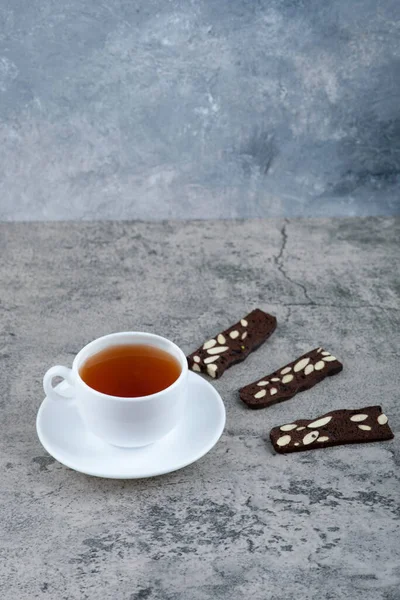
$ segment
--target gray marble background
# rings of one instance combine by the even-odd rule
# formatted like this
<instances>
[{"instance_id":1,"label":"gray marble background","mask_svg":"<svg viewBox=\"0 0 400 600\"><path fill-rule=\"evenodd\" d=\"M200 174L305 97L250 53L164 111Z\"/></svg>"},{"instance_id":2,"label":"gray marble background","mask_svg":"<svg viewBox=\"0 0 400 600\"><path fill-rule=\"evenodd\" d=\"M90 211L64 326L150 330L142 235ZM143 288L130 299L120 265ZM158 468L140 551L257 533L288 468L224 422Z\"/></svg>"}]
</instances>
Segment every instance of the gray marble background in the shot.
<instances>
[{"instance_id":1,"label":"gray marble background","mask_svg":"<svg viewBox=\"0 0 400 600\"><path fill-rule=\"evenodd\" d=\"M400 236L400 218L372 218L360 219L278 219L204 222L0 223L0 600L400 600L400 413L398 240ZM257 306L277 316L278 328L265 345L213 383L223 398L227 413L226 428L218 444L204 458L182 470L161 477L134 481L109 480L85 476L60 465L42 448L35 431L36 413L43 399L42 375L54 363L70 365L76 352L90 340L109 332L130 329L156 332L177 342L186 353ZM387 442L332 448L288 455L275 455L267 439L270 428L300 417L313 418L334 409L363 407L381 403L396 438ZM261 411L250 411L238 400L238 387L270 372L321 344L343 361L344 371L288 401Z\"/></svg>"},{"instance_id":2,"label":"gray marble background","mask_svg":"<svg viewBox=\"0 0 400 600\"><path fill-rule=\"evenodd\" d=\"M0 0L0 220L107 218L211 218L228 217L399 214L400 148L400 3L396 0L269 0L169 0Z\"/></svg>"}]
</instances>

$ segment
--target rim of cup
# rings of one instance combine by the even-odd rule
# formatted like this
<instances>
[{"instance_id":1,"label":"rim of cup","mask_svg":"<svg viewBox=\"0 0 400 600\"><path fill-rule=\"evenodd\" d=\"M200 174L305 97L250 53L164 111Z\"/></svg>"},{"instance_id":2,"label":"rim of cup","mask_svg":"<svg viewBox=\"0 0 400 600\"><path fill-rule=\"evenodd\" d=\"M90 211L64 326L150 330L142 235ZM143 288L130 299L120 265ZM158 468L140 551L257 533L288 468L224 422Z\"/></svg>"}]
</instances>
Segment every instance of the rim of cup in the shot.
<instances>
[{"instance_id":1,"label":"rim of cup","mask_svg":"<svg viewBox=\"0 0 400 600\"><path fill-rule=\"evenodd\" d=\"M99 396L122 401L132 402L134 401L139 402L153 399L178 386L188 373L188 366L186 356L179 346L167 338L153 333L136 331L126 331L108 334L95 339L88 343L78 352L73 361L72 366L72 370L79 379L80 383L91 392ZM161 340L171 346L175 351L178 356L171 355L178 360L181 370L180 374L176 380L167 387L153 394L142 396L132 397L114 396L100 392L87 384L80 375L79 369L86 360L109 347L123 345L117 342L93 352L89 352L91 347L96 346L99 342L114 338L122 337L133 337L131 336L147 338L149 341L143 341L143 345L147 345L151 346L151 339L156 339ZM168 350L161 348L163 350L168 353ZM153 346L158 348L160 346Z\"/></svg>"}]
</instances>

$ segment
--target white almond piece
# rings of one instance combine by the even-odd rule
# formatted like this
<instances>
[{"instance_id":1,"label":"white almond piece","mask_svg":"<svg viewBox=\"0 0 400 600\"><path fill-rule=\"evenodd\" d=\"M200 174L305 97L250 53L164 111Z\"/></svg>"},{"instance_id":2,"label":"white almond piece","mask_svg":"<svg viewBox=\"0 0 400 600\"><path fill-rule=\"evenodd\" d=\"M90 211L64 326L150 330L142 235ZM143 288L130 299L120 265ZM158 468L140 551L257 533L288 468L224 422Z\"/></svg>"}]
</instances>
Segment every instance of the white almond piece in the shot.
<instances>
[{"instance_id":1,"label":"white almond piece","mask_svg":"<svg viewBox=\"0 0 400 600\"><path fill-rule=\"evenodd\" d=\"M206 350L210 348L211 348L217 344L215 343L217 343L215 339L211 339L203 344L203 349Z\"/></svg>"},{"instance_id":2,"label":"white almond piece","mask_svg":"<svg viewBox=\"0 0 400 600\"><path fill-rule=\"evenodd\" d=\"M265 396L266 395L266 391L267 390L263 389L261 390L254 395L254 398L261 398Z\"/></svg>"},{"instance_id":3,"label":"white almond piece","mask_svg":"<svg viewBox=\"0 0 400 600\"><path fill-rule=\"evenodd\" d=\"M201 360L199 356L198 357L197 355L193 357L193 361L197 363L200 363Z\"/></svg>"},{"instance_id":4,"label":"white almond piece","mask_svg":"<svg viewBox=\"0 0 400 600\"><path fill-rule=\"evenodd\" d=\"M286 374L288 375L284 375L282 379L282 383L284 384L288 383L293 380L294 376L291 374Z\"/></svg>"},{"instance_id":5,"label":"white almond piece","mask_svg":"<svg viewBox=\"0 0 400 600\"><path fill-rule=\"evenodd\" d=\"M271 396L276 394L277 393L277 389L275 387L271 387L273 388L270 388L270 394Z\"/></svg>"},{"instance_id":6,"label":"white almond piece","mask_svg":"<svg viewBox=\"0 0 400 600\"><path fill-rule=\"evenodd\" d=\"M325 357L322 359L326 362L330 362L335 361L337 360L335 356L330 355Z\"/></svg>"},{"instance_id":7,"label":"white almond piece","mask_svg":"<svg viewBox=\"0 0 400 600\"><path fill-rule=\"evenodd\" d=\"M297 429L297 431L300 431L305 429L305 427L303 426L299 426Z\"/></svg>"},{"instance_id":8,"label":"white almond piece","mask_svg":"<svg viewBox=\"0 0 400 600\"><path fill-rule=\"evenodd\" d=\"M274 377L275 378L271 378L271 381L275 382L279 382L280 380L280 378Z\"/></svg>"},{"instance_id":9,"label":"white almond piece","mask_svg":"<svg viewBox=\"0 0 400 600\"><path fill-rule=\"evenodd\" d=\"M243 319L242 318L240 322L243 327L247 327L248 325L248 324L247 320Z\"/></svg>"},{"instance_id":10,"label":"white almond piece","mask_svg":"<svg viewBox=\"0 0 400 600\"><path fill-rule=\"evenodd\" d=\"M285 435L279 438L278 439L276 443L279 447L285 446L289 444L291 440L291 436L289 435Z\"/></svg>"},{"instance_id":11,"label":"white almond piece","mask_svg":"<svg viewBox=\"0 0 400 600\"><path fill-rule=\"evenodd\" d=\"M227 346L216 346L207 350L207 353L211 355L218 354L224 352L230 348Z\"/></svg>"},{"instance_id":12,"label":"white almond piece","mask_svg":"<svg viewBox=\"0 0 400 600\"><path fill-rule=\"evenodd\" d=\"M329 441L329 437L325 436L320 436L322 437L319 437L317 441L320 442L325 442Z\"/></svg>"},{"instance_id":13,"label":"white almond piece","mask_svg":"<svg viewBox=\"0 0 400 600\"><path fill-rule=\"evenodd\" d=\"M365 425L358 425L358 427L360 430L369 431L372 429L371 426Z\"/></svg>"},{"instance_id":14,"label":"white almond piece","mask_svg":"<svg viewBox=\"0 0 400 600\"><path fill-rule=\"evenodd\" d=\"M295 446L299 446L299 442L295 442L294 445Z\"/></svg>"},{"instance_id":15,"label":"white almond piece","mask_svg":"<svg viewBox=\"0 0 400 600\"><path fill-rule=\"evenodd\" d=\"M226 339L225 339L224 335L220 334L217 337L217 339L218 343L222 345L226 343Z\"/></svg>"},{"instance_id":16,"label":"white almond piece","mask_svg":"<svg viewBox=\"0 0 400 600\"><path fill-rule=\"evenodd\" d=\"M359 413L361 414L356 414L350 417L350 420L354 422L360 422L365 420L369 417L368 416L367 414L363 414Z\"/></svg>"},{"instance_id":17,"label":"white almond piece","mask_svg":"<svg viewBox=\"0 0 400 600\"><path fill-rule=\"evenodd\" d=\"M197 364L193 364L192 366L192 370L194 371L201 372L200 366Z\"/></svg>"},{"instance_id":18,"label":"white almond piece","mask_svg":"<svg viewBox=\"0 0 400 600\"><path fill-rule=\"evenodd\" d=\"M291 367L289 366L281 370L280 374L283 375L287 374L288 373L291 371Z\"/></svg>"},{"instance_id":19,"label":"white almond piece","mask_svg":"<svg viewBox=\"0 0 400 600\"><path fill-rule=\"evenodd\" d=\"M322 349L320 346L317 350L317 353L319 353L323 350Z\"/></svg>"},{"instance_id":20,"label":"white almond piece","mask_svg":"<svg viewBox=\"0 0 400 600\"><path fill-rule=\"evenodd\" d=\"M311 428L317 428L322 427L331 421L332 417L333 416L329 416L322 418L315 421L307 425L309 426L306 427Z\"/></svg>"},{"instance_id":21,"label":"white almond piece","mask_svg":"<svg viewBox=\"0 0 400 600\"><path fill-rule=\"evenodd\" d=\"M329 356L330 354L330 352L326 351L322 351L321 355L322 354L324 356Z\"/></svg>"},{"instance_id":22,"label":"white almond piece","mask_svg":"<svg viewBox=\"0 0 400 600\"><path fill-rule=\"evenodd\" d=\"M320 360L322 361L318 361L314 366L315 370L320 371L318 370L322 370L325 366L325 365L324 361Z\"/></svg>"},{"instance_id":23,"label":"white almond piece","mask_svg":"<svg viewBox=\"0 0 400 600\"><path fill-rule=\"evenodd\" d=\"M309 357L302 359L295 364L294 368L294 372L298 372L304 369L307 364L309 363L310 359Z\"/></svg>"},{"instance_id":24,"label":"white almond piece","mask_svg":"<svg viewBox=\"0 0 400 600\"><path fill-rule=\"evenodd\" d=\"M382 414L378 416L377 420L380 425L383 425L387 423L388 421L388 417L384 414L382 412Z\"/></svg>"},{"instance_id":25,"label":"white almond piece","mask_svg":"<svg viewBox=\"0 0 400 600\"><path fill-rule=\"evenodd\" d=\"M213 363L213 362L217 361L220 357L220 355L215 355L217 356L211 356L204 359L204 363L207 364Z\"/></svg>"},{"instance_id":26,"label":"white almond piece","mask_svg":"<svg viewBox=\"0 0 400 600\"><path fill-rule=\"evenodd\" d=\"M210 376L214 378L216 377L217 365L213 364L209 364L207 367L207 372Z\"/></svg>"},{"instance_id":27,"label":"white almond piece","mask_svg":"<svg viewBox=\"0 0 400 600\"><path fill-rule=\"evenodd\" d=\"M241 337L242 341L243 340L247 337L247 331L243 333Z\"/></svg>"},{"instance_id":28,"label":"white almond piece","mask_svg":"<svg viewBox=\"0 0 400 600\"><path fill-rule=\"evenodd\" d=\"M298 426L295 424L287 424L280 427L281 432L282 431L290 431L296 428Z\"/></svg>"},{"instance_id":29,"label":"white almond piece","mask_svg":"<svg viewBox=\"0 0 400 600\"><path fill-rule=\"evenodd\" d=\"M257 384L257 386L265 386L269 384L269 381L267 381L261 380L263 381L259 381Z\"/></svg>"},{"instance_id":30,"label":"white almond piece","mask_svg":"<svg viewBox=\"0 0 400 600\"><path fill-rule=\"evenodd\" d=\"M306 445L308 445L312 443L318 438L319 434L319 432L317 431L312 431L304 436L303 440L303 444Z\"/></svg>"},{"instance_id":31,"label":"white almond piece","mask_svg":"<svg viewBox=\"0 0 400 600\"><path fill-rule=\"evenodd\" d=\"M229 335L231 338L232 339L236 339L239 335L239 331L235 330L234 330L230 332Z\"/></svg>"},{"instance_id":32,"label":"white almond piece","mask_svg":"<svg viewBox=\"0 0 400 600\"><path fill-rule=\"evenodd\" d=\"M304 371L305 375L307 375L313 372L314 370L314 366L312 364L308 364L305 368Z\"/></svg>"}]
</instances>

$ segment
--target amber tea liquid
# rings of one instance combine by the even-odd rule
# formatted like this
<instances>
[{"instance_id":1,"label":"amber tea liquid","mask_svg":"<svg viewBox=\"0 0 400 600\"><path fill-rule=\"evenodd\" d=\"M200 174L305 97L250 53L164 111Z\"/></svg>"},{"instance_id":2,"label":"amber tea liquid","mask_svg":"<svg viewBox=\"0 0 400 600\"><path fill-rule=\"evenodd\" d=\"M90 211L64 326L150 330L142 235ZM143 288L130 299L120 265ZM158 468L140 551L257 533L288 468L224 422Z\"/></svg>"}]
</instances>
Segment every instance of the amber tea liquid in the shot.
<instances>
[{"instance_id":1,"label":"amber tea liquid","mask_svg":"<svg viewBox=\"0 0 400 600\"><path fill-rule=\"evenodd\" d=\"M154 394L167 388L179 377L181 370L178 360L165 351L155 347L146 345L118 345L103 350L87 359L81 367L79 372L83 381L93 389L105 394L122 397L139 397Z\"/></svg>"}]
</instances>

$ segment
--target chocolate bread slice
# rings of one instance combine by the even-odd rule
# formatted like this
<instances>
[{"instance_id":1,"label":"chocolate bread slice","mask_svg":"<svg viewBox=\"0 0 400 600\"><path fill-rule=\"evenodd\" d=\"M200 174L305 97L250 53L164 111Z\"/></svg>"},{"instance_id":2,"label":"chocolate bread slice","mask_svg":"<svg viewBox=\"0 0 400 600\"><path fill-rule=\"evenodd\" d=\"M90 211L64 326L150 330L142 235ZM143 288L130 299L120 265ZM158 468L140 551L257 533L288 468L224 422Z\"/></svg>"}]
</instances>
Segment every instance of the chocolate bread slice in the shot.
<instances>
[{"instance_id":1,"label":"chocolate bread slice","mask_svg":"<svg viewBox=\"0 0 400 600\"><path fill-rule=\"evenodd\" d=\"M242 361L269 338L276 328L277 322L275 317L259 309L255 309L235 324L205 342L194 352L187 357L189 368L196 372L203 372L214 378L218 378L230 367L234 364Z\"/></svg>"},{"instance_id":2,"label":"chocolate bread slice","mask_svg":"<svg viewBox=\"0 0 400 600\"><path fill-rule=\"evenodd\" d=\"M335 375L343 369L343 365L327 351L320 347L301 356L294 361L272 373L263 377L252 383L245 386L239 390L241 400L252 409L260 409L291 398L298 393L309 389L327 377Z\"/></svg>"},{"instance_id":3,"label":"chocolate bread slice","mask_svg":"<svg viewBox=\"0 0 400 600\"><path fill-rule=\"evenodd\" d=\"M273 428L270 433L270 439L275 450L279 453L289 453L340 445L391 440L394 436L388 424L388 418L382 411L381 406L371 406L360 409L348 410L347 409L332 411L312 420L301 419Z\"/></svg>"}]
</instances>

